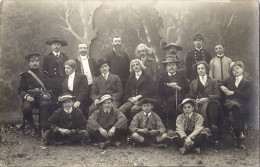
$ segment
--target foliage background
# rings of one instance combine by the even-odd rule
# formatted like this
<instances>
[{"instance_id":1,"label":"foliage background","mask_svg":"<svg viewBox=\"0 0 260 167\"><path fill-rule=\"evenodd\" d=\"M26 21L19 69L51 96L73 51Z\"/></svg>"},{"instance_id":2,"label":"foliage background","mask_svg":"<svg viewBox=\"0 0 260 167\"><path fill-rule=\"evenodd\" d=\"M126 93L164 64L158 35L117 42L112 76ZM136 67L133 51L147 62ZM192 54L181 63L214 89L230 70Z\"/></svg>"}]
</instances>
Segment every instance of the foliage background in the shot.
<instances>
[{"instance_id":1,"label":"foliage background","mask_svg":"<svg viewBox=\"0 0 260 167\"><path fill-rule=\"evenodd\" d=\"M196 33L203 33L205 37L205 46L214 56L214 44L222 41L225 45L225 54L229 56L233 61L242 60L248 73L248 77L253 80L256 90L252 102L253 107L252 111L257 115L256 120L258 119L258 85L259 71L258 67L259 61L259 19L258 2L254 0L229 2L219 1L212 2L178 1L125 1L121 0L109 1L68 1L56 0L52 1L44 0L27 0L22 1L6 0L0 2L0 67L0 112L19 112L21 102L17 94L17 88L19 84L19 73L23 72L27 70L27 64L24 58L27 53L36 51L44 55L49 53L50 49L45 43L46 39L53 37L59 37L68 41L69 45L62 50L72 59L76 58L77 54L77 44L84 41L90 45L89 55L97 60L100 58L100 53L110 46L111 42L111 36L114 34L121 34L123 45L130 58L134 58L134 49L141 42L148 44L153 50L158 62L163 59L164 53L161 48L167 43L172 42L176 42L183 47L183 51L178 53L184 60L187 53L192 47L191 37Z\"/></svg>"}]
</instances>

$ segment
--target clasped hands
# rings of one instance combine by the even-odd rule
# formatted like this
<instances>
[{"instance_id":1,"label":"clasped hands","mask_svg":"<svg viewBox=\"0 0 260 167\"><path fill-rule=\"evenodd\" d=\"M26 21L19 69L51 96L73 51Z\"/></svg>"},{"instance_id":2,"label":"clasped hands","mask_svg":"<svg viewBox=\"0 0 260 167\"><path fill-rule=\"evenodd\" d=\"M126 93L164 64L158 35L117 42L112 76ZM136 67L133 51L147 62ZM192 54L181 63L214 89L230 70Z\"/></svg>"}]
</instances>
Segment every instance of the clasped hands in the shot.
<instances>
[{"instance_id":1,"label":"clasped hands","mask_svg":"<svg viewBox=\"0 0 260 167\"><path fill-rule=\"evenodd\" d=\"M188 137L184 139L185 141L184 145L187 146L193 145L194 144L194 140L193 142L190 137Z\"/></svg>"},{"instance_id":2,"label":"clasped hands","mask_svg":"<svg viewBox=\"0 0 260 167\"><path fill-rule=\"evenodd\" d=\"M108 132L104 129L101 127L98 129L100 131L101 135L105 137L107 140L109 136L110 137L114 136L114 134L116 129L117 128L113 126Z\"/></svg>"}]
</instances>

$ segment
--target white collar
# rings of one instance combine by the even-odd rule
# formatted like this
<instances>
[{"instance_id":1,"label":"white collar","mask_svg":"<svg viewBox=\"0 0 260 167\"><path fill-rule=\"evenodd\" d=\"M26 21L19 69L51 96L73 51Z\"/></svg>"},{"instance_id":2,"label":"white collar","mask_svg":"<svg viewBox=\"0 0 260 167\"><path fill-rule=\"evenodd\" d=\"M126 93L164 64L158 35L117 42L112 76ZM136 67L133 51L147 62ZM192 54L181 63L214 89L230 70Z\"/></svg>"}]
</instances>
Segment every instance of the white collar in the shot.
<instances>
[{"instance_id":1,"label":"white collar","mask_svg":"<svg viewBox=\"0 0 260 167\"><path fill-rule=\"evenodd\" d=\"M176 75L176 71L174 74L172 74L168 72L168 76L172 76Z\"/></svg>"},{"instance_id":2,"label":"white collar","mask_svg":"<svg viewBox=\"0 0 260 167\"><path fill-rule=\"evenodd\" d=\"M149 113L144 112L145 117L147 114L148 116L148 118L151 114L151 110Z\"/></svg>"},{"instance_id":3,"label":"white collar","mask_svg":"<svg viewBox=\"0 0 260 167\"><path fill-rule=\"evenodd\" d=\"M110 113L111 109L107 111L106 112L103 108L103 111L106 113Z\"/></svg>"},{"instance_id":4,"label":"white collar","mask_svg":"<svg viewBox=\"0 0 260 167\"><path fill-rule=\"evenodd\" d=\"M243 75L239 75L241 76L235 77L239 79L239 81L241 81L243 77Z\"/></svg>"},{"instance_id":5,"label":"white collar","mask_svg":"<svg viewBox=\"0 0 260 167\"><path fill-rule=\"evenodd\" d=\"M108 78L109 72L108 72L105 74L102 73L102 74L105 78L106 75Z\"/></svg>"},{"instance_id":6,"label":"white collar","mask_svg":"<svg viewBox=\"0 0 260 167\"><path fill-rule=\"evenodd\" d=\"M187 116L187 115L184 114L186 117L191 118L193 114L193 111L191 114Z\"/></svg>"},{"instance_id":7,"label":"white collar","mask_svg":"<svg viewBox=\"0 0 260 167\"><path fill-rule=\"evenodd\" d=\"M80 55L81 60L84 59L82 60L87 59L89 59L89 56L87 55L82 56L84 55Z\"/></svg>"},{"instance_id":8,"label":"white collar","mask_svg":"<svg viewBox=\"0 0 260 167\"><path fill-rule=\"evenodd\" d=\"M57 52L52 51L55 56L58 54L60 57L60 52L61 51Z\"/></svg>"},{"instance_id":9,"label":"white collar","mask_svg":"<svg viewBox=\"0 0 260 167\"><path fill-rule=\"evenodd\" d=\"M220 55L218 53L217 56L218 58L222 58L224 55L224 53Z\"/></svg>"},{"instance_id":10,"label":"white collar","mask_svg":"<svg viewBox=\"0 0 260 167\"><path fill-rule=\"evenodd\" d=\"M64 109L65 112L69 114L72 112L72 107L68 110Z\"/></svg>"},{"instance_id":11,"label":"white collar","mask_svg":"<svg viewBox=\"0 0 260 167\"><path fill-rule=\"evenodd\" d=\"M202 48L197 48L196 47L194 48L199 51L203 48L201 47Z\"/></svg>"},{"instance_id":12,"label":"white collar","mask_svg":"<svg viewBox=\"0 0 260 167\"><path fill-rule=\"evenodd\" d=\"M138 71L140 72L135 72L135 76L138 76L136 75L141 76L142 72L142 70Z\"/></svg>"},{"instance_id":13,"label":"white collar","mask_svg":"<svg viewBox=\"0 0 260 167\"><path fill-rule=\"evenodd\" d=\"M69 75L69 78L74 78L75 76L75 70L73 73Z\"/></svg>"},{"instance_id":14,"label":"white collar","mask_svg":"<svg viewBox=\"0 0 260 167\"><path fill-rule=\"evenodd\" d=\"M204 79L208 78L207 77L207 74L203 76ZM199 76L200 80L202 80L202 76Z\"/></svg>"}]
</instances>

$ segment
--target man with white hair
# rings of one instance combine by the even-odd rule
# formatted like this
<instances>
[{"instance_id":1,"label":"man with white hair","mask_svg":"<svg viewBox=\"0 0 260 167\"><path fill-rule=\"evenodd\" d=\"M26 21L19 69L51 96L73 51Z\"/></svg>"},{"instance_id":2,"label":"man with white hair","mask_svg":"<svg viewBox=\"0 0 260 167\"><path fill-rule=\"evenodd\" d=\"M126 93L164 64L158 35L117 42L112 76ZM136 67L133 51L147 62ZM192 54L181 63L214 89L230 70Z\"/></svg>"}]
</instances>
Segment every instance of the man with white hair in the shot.
<instances>
[{"instance_id":1,"label":"man with white hair","mask_svg":"<svg viewBox=\"0 0 260 167\"><path fill-rule=\"evenodd\" d=\"M149 56L149 51L151 50L146 44L140 43L136 48L135 53L136 57L142 61L142 62L146 68L145 72L152 77L152 78L156 83L158 80L159 76L159 72L158 65L156 61L156 60Z\"/></svg>"},{"instance_id":2,"label":"man with white hair","mask_svg":"<svg viewBox=\"0 0 260 167\"><path fill-rule=\"evenodd\" d=\"M151 98L155 93L155 86L154 82L150 76L146 74L145 69L146 69L141 60L137 59L135 59L130 62L130 75L126 84L124 98L125 103L118 110L125 114L129 121L131 117L132 119L134 115L140 111L141 107L136 104L143 98L149 97Z\"/></svg>"}]
</instances>

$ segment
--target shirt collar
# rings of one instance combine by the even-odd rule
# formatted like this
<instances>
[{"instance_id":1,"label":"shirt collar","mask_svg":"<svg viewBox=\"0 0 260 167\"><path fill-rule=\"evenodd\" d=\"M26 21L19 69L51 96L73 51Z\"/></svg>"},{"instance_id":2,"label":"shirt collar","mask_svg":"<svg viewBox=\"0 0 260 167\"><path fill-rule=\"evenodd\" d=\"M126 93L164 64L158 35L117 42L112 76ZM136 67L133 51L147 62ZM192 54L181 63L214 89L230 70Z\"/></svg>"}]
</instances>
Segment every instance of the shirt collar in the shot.
<instances>
[{"instance_id":1,"label":"shirt collar","mask_svg":"<svg viewBox=\"0 0 260 167\"><path fill-rule=\"evenodd\" d=\"M89 59L89 56L88 55L82 56L84 55L80 55L81 60L88 59Z\"/></svg>"},{"instance_id":2,"label":"shirt collar","mask_svg":"<svg viewBox=\"0 0 260 167\"><path fill-rule=\"evenodd\" d=\"M109 72L108 72L105 74L102 73L102 74L105 78L106 75L108 78Z\"/></svg>"},{"instance_id":3,"label":"shirt collar","mask_svg":"<svg viewBox=\"0 0 260 167\"><path fill-rule=\"evenodd\" d=\"M109 114L111 110L111 109L107 111L106 112L103 108L104 113L108 113Z\"/></svg>"},{"instance_id":4,"label":"shirt collar","mask_svg":"<svg viewBox=\"0 0 260 167\"><path fill-rule=\"evenodd\" d=\"M187 116L188 115L185 115L186 117L191 118L193 114L193 111L191 114Z\"/></svg>"},{"instance_id":5,"label":"shirt collar","mask_svg":"<svg viewBox=\"0 0 260 167\"><path fill-rule=\"evenodd\" d=\"M70 76L69 74L69 78L74 78L75 76L75 70Z\"/></svg>"},{"instance_id":6,"label":"shirt collar","mask_svg":"<svg viewBox=\"0 0 260 167\"><path fill-rule=\"evenodd\" d=\"M219 55L218 53L217 56L219 58L221 58L225 55L223 54Z\"/></svg>"},{"instance_id":7,"label":"shirt collar","mask_svg":"<svg viewBox=\"0 0 260 167\"><path fill-rule=\"evenodd\" d=\"M60 51L58 52L54 52L53 50L53 53L56 57L57 53L60 57Z\"/></svg>"},{"instance_id":8,"label":"shirt collar","mask_svg":"<svg viewBox=\"0 0 260 167\"><path fill-rule=\"evenodd\" d=\"M144 115L149 117L151 115L151 111L148 113L144 112Z\"/></svg>"},{"instance_id":9,"label":"shirt collar","mask_svg":"<svg viewBox=\"0 0 260 167\"><path fill-rule=\"evenodd\" d=\"M237 77L239 80L240 82L242 80L243 76L244 75L241 75Z\"/></svg>"},{"instance_id":10,"label":"shirt collar","mask_svg":"<svg viewBox=\"0 0 260 167\"><path fill-rule=\"evenodd\" d=\"M64 109L65 112L69 114L72 112L72 107L68 110Z\"/></svg>"},{"instance_id":11,"label":"shirt collar","mask_svg":"<svg viewBox=\"0 0 260 167\"><path fill-rule=\"evenodd\" d=\"M203 76L204 79L207 78L207 74ZM202 79L202 76L199 76L200 79Z\"/></svg>"},{"instance_id":12,"label":"shirt collar","mask_svg":"<svg viewBox=\"0 0 260 167\"><path fill-rule=\"evenodd\" d=\"M202 48L197 48L195 47L196 50L199 51L203 48L201 47Z\"/></svg>"},{"instance_id":13,"label":"shirt collar","mask_svg":"<svg viewBox=\"0 0 260 167\"><path fill-rule=\"evenodd\" d=\"M142 73L142 70L138 71L140 72L135 72L135 76L139 75L140 77Z\"/></svg>"},{"instance_id":14,"label":"shirt collar","mask_svg":"<svg viewBox=\"0 0 260 167\"><path fill-rule=\"evenodd\" d=\"M174 74L172 74L168 72L168 76L172 76L176 75L176 71Z\"/></svg>"}]
</instances>

